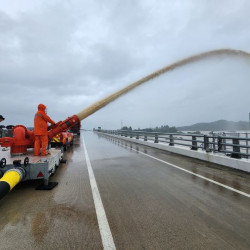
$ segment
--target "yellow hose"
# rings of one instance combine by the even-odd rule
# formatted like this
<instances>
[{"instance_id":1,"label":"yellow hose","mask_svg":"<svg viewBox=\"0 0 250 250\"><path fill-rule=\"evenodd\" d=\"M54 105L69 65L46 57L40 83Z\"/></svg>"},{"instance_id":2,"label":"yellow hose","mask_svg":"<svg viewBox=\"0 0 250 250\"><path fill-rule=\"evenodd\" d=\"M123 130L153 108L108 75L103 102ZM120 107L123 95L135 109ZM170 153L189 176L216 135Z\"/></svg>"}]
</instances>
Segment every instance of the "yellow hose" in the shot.
<instances>
[{"instance_id":1,"label":"yellow hose","mask_svg":"<svg viewBox=\"0 0 250 250\"><path fill-rule=\"evenodd\" d=\"M9 184L10 188L11 191L20 181L21 180L21 176L17 171L13 170L11 171L6 172L2 178L1 177L0 182L3 181Z\"/></svg>"}]
</instances>

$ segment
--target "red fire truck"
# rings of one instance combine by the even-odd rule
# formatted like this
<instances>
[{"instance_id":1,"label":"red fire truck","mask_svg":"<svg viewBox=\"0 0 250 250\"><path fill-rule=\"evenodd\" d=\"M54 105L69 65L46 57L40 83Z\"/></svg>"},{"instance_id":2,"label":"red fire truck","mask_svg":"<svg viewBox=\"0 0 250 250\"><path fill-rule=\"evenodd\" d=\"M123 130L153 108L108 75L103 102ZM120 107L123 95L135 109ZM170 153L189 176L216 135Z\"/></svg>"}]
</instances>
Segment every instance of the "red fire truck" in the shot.
<instances>
[{"instance_id":1,"label":"red fire truck","mask_svg":"<svg viewBox=\"0 0 250 250\"><path fill-rule=\"evenodd\" d=\"M73 145L74 135L73 133L69 132L62 132L58 134L52 138L51 143L51 147L59 147L63 146L64 151L66 151L69 146Z\"/></svg>"}]
</instances>

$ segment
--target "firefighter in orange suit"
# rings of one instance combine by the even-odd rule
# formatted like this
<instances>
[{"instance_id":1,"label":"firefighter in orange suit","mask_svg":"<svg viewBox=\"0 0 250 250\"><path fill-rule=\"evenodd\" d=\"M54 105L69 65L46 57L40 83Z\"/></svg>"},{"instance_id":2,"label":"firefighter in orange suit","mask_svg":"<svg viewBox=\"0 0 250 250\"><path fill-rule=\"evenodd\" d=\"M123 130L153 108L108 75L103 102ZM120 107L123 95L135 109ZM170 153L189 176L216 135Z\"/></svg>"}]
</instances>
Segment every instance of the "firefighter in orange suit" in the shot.
<instances>
[{"instance_id":1,"label":"firefighter in orange suit","mask_svg":"<svg viewBox=\"0 0 250 250\"><path fill-rule=\"evenodd\" d=\"M46 156L47 154L46 150L48 145L48 138L47 129L48 127L47 122L51 123L53 126L55 123L46 113L46 106L43 104L39 104L37 113L35 114L34 121L34 133L35 139L34 150L34 154L35 156L39 156L40 152L40 147L42 147L42 156Z\"/></svg>"}]
</instances>

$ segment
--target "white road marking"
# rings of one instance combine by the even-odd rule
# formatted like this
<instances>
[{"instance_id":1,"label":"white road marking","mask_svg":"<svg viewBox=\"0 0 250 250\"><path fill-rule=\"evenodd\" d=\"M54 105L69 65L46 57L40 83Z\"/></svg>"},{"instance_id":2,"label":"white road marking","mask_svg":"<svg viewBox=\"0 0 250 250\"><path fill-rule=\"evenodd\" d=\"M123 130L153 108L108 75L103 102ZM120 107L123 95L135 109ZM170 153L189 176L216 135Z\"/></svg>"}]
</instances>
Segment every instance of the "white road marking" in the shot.
<instances>
[{"instance_id":1,"label":"white road marking","mask_svg":"<svg viewBox=\"0 0 250 250\"><path fill-rule=\"evenodd\" d=\"M232 191L240 194L246 197L250 198L250 194L240 191L231 187L218 182L195 173L191 171L185 169L173 164L157 158L148 154L136 150L132 148L130 148L130 149L151 158L163 163L171 166L178 169L193 175L203 179L220 186Z\"/></svg>"},{"instance_id":2,"label":"white road marking","mask_svg":"<svg viewBox=\"0 0 250 250\"><path fill-rule=\"evenodd\" d=\"M111 232L109 225L104 208L98 188L95 178L94 174L88 154L84 138L83 139L84 150L85 154L86 160L89 176L92 192L94 202L96 211L99 228L102 240L102 242L104 250L114 250L116 249Z\"/></svg>"}]
</instances>

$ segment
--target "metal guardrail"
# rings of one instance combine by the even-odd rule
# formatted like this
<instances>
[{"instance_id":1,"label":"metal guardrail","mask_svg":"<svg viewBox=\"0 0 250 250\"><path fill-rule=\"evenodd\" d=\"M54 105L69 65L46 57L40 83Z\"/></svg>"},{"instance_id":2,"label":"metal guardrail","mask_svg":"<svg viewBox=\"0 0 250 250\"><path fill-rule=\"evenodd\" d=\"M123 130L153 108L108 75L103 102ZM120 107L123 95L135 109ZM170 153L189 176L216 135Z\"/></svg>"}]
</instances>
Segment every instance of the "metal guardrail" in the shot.
<instances>
[{"instance_id":1,"label":"metal guardrail","mask_svg":"<svg viewBox=\"0 0 250 250\"><path fill-rule=\"evenodd\" d=\"M5 137L13 137L12 129L10 128L8 129L4 127L5 128L0 128L0 138Z\"/></svg>"},{"instance_id":2,"label":"metal guardrail","mask_svg":"<svg viewBox=\"0 0 250 250\"><path fill-rule=\"evenodd\" d=\"M183 133L181 132L171 133L149 132L142 131L120 130L98 130L99 132L121 136L139 139L146 141L152 141L155 143L165 143L170 146L174 146L176 145L188 147L192 150L196 150L200 149L209 152L218 153L223 153L233 158L249 158L250 154L249 153L249 142L250 140L249 133L222 133L218 134L214 133L208 135L202 134Z\"/></svg>"}]
</instances>

